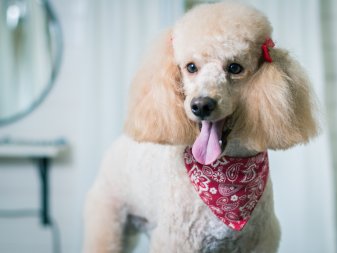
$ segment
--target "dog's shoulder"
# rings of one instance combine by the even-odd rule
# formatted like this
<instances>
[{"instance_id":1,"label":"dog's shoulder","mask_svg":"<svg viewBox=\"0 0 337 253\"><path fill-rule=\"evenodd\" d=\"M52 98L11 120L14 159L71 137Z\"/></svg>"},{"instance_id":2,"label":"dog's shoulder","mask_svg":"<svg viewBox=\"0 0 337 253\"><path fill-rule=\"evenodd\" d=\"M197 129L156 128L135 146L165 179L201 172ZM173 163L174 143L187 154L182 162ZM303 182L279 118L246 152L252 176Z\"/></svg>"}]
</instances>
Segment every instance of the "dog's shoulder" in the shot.
<instances>
[{"instance_id":1,"label":"dog's shoulder","mask_svg":"<svg viewBox=\"0 0 337 253\"><path fill-rule=\"evenodd\" d=\"M105 154L104 159L110 160L112 159L116 161L122 159L129 162L135 162L139 164L147 160L151 163L158 161L166 161L183 160L183 157L185 146L181 145L176 145L160 144L149 142L140 142L136 141L128 136L124 134L115 140Z\"/></svg>"}]
</instances>

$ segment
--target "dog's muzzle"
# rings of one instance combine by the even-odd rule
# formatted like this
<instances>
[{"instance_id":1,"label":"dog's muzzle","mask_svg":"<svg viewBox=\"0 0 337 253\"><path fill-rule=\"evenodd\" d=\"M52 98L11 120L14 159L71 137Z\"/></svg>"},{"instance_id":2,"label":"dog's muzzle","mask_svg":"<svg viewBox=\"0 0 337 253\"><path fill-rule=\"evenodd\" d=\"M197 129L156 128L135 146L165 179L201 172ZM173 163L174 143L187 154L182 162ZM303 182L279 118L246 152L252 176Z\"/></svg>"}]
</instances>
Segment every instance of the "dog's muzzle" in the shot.
<instances>
[{"instance_id":1,"label":"dog's muzzle","mask_svg":"<svg viewBox=\"0 0 337 253\"><path fill-rule=\"evenodd\" d=\"M217 101L209 97L196 97L198 98L193 98L190 105L191 106L191 110L193 114L201 119L203 119L206 117L210 116L211 114L215 109L217 105Z\"/></svg>"}]
</instances>

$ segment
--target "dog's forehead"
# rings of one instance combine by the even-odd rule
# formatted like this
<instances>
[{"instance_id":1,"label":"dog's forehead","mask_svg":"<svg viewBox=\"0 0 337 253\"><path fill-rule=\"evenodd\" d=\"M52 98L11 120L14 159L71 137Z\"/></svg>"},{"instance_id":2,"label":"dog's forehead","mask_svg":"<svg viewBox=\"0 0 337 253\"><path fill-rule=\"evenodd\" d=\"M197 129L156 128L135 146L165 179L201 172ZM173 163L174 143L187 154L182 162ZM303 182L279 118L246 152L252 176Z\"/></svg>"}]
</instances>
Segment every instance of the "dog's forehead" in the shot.
<instances>
[{"instance_id":1,"label":"dog's forehead","mask_svg":"<svg viewBox=\"0 0 337 253\"><path fill-rule=\"evenodd\" d=\"M186 14L182 19L178 21L173 30L173 43L176 59L181 62L187 57L198 54L203 55L214 55L215 51L220 58L230 58L240 53L244 53L250 49L253 45L262 45L266 38L270 37L272 29L268 20L261 12L249 6L232 2L225 2L223 3L200 5Z\"/></svg>"},{"instance_id":2,"label":"dog's forehead","mask_svg":"<svg viewBox=\"0 0 337 253\"><path fill-rule=\"evenodd\" d=\"M215 58L219 60L232 59L245 55L251 51L251 44L247 40L229 37L219 36L206 36L201 38L197 38L194 40L190 36L190 40L184 40L184 43L178 43L174 42L175 56L179 63L183 63L192 59L200 60L207 59L213 59Z\"/></svg>"}]
</instances>

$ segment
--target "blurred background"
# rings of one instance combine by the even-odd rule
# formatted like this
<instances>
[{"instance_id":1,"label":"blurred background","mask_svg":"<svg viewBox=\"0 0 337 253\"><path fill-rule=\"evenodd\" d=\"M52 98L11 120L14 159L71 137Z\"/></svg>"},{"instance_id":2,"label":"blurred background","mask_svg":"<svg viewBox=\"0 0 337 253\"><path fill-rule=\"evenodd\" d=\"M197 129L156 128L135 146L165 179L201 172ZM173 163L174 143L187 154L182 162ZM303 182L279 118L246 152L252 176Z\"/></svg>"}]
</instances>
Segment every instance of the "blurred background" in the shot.
<instances>
[{"instance_id":1,"label":"blurred background","mask_svg":"<svg viewBox=\"0 0 337 253\"><path fill-rule=\"evenodd\" d=\"M122 131L126 111L129 86L145 48L153 38L165 28L170 26L192 6L206 1L196 0L53 0L0 0L0 253L36 253L59 252L70 253L81 252L83 222L82 213L84 198L98 171L103 153ZM337 112L337 49L337 2L333 0L246 0L268 16L274 28L273 38L277 46L288 49L303 65L310 77L319 102L322 134L307 146L300 146L286 151L270 152L271 174L274 185L276 211L282 227L282 239L279 252L336 253ZM141 236L134 252L147 253L147 237Z\"/></svg>"}]
</instances>

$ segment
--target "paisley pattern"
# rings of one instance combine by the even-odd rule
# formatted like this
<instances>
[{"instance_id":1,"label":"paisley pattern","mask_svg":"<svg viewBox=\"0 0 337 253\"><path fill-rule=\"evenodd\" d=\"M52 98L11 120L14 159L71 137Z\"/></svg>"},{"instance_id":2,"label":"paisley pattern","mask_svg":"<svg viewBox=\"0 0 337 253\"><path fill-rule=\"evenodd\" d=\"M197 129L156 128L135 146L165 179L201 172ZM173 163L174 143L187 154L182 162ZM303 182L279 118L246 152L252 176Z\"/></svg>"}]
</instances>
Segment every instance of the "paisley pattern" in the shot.
<instances>
[{"instance_id":1,"label":"paisley pattern","mask_svg":"<svg viewBox=\"0 0 337 253\"><path fill-rule=\"evenodd\" d=\"M184 160L188 175L192 184L202 200L218 218L231 228L235 230L242 230L250 218L252 213L263 193L265 188L269 173L268 156L267 152L260 153L253 157L245 158L236 158L223 156L210 165L203 165L197 162L194 158L190 147L187 147L184 154Z\"/></svg>"},{"instance_id":2,"label":"paisley pattern","mask_svg":"<svg viewBox=\"0 0 337 253\"><path fill-rule=\"evenodd\" d=\"M235 184L220 184L219 187L219 191L221 195L226 196L230 196L239 191L243 188L243 185Z\"/></svg>"}]
</instances>

